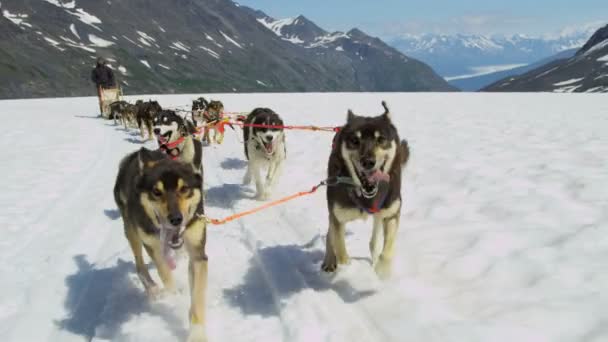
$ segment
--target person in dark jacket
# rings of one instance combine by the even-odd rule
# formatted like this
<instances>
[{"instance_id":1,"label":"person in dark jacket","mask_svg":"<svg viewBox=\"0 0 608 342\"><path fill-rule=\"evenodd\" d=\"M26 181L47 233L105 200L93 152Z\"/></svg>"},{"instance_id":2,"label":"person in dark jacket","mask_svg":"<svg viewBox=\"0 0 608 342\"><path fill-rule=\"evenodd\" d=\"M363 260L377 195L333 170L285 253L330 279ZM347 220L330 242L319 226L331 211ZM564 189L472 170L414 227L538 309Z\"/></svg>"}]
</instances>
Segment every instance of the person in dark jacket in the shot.
<instances>
[{"instance_id":1,"label":"person in dark jacket","mask_svg":"<svg viewBox=\"0 0 608 342\"><path fill-rule=\"evenodd\" d=\"M117 85L116 84L113 71L106 64L108 63L104 59L100 57L97 61L96 67L92 71L91 75L91 79L96 85L98 89L100 87L104 89L113 88Z\"/></svg>"},{"instance_id":2,"label":"person in dark jacket","mask_svg":"<svg viewBox=\"0 0 608 342\"><path fill-rule=\"evenodd\" d=\"M91 79L95 84L99 102L100 112L101 112L100 116L103 116L104 110L104 104L103 97L104 89L111 89L116 88L116 84L114 74L111 68L106 65L107 63L101 56L97 60L96 67L92 70L91 75Z\"/></svg>"}]
</instances>

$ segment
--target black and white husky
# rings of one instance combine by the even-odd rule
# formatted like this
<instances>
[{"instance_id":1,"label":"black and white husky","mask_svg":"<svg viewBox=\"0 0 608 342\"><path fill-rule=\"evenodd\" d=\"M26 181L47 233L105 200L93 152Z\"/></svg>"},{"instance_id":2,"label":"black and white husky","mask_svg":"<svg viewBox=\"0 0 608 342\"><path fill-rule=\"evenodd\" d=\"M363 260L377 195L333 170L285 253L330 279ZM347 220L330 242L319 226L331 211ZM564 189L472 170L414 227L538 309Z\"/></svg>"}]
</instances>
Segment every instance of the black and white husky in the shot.
<instances>
[{"instance_id":1,"label":"black and white husky","mask_svg":"<svg viewBox=\"0 0 608 342\"><path fill-rule=\"evenodd\" d=\"M185 163L191 166L194 172L203 176L202 155L203 151L201 142L193 137L196 130L193 124L189 121L184 119L171 110L163 110L154 118L153 125L153 131L158 143L159 149L164 152L171 158Z\"/></svg>"},{"instance_id":2,"label":"black and white husky","mask_svg":"<svg viewBox=\"0 0 608 342\"><path fill-rule=\"evenodd\" d=\"M334 138L334 147L329 159L328 172L328 180L337 179L339 184L327 188L327 198L329 213L329 228L326 241L326 252L322 267L325 272L334 272L339 264L347 264L349 260L345 244L345 224L353 220L373 217L373 233L369 244L373 266L380 277L385 278L390 275L391 265L395 250L395 240L399 223L402 203L401 196L401 177L402 171L409 157L409 147L405 140L401 141L395 127L392 123L389 110L385 102L381 102L386 112L378 117L364 117L355 115L352 111L348 111L347 123ZM384 242L382 250L378 247L381 231L384 235Z\"/></svg>"},{"instance_id":3,"label":"black and white husky","mask_svg":"<svg viewBox=\"0 0 608 342\"><path fill-rule=\"evenodd\" d=\"M286 158L286 148L285 137L283 129L283 122L277 113L267 108L255 108L247 117L245 121L244 134L244 145L245 155L249 162L248 167L243 183L247 184L251 183L252 179L255 181L257 194L257 198L263 200L269 198L282 172L283 164ZM261 171L267 167L267 172L266 177L262 178ZM266 127L256 127L256 125L269 126L279 126L270 128Z\"/></svg>"}]
</instances>

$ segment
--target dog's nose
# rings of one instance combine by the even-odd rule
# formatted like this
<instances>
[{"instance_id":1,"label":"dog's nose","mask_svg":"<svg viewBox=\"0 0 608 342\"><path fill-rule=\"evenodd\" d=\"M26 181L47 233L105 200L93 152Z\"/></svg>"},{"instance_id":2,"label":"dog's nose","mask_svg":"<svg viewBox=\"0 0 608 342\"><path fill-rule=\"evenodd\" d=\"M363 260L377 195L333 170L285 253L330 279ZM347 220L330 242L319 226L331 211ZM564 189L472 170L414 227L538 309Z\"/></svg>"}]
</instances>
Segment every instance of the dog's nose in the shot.
<instances>
[{"instance_id":1,"label":"dog's nose","mask_svg":"<svg viewBox=\"0 0 608 342\"><path fill-rule=\"evenodd\" d=\"M361 161L361 166L366 170L372 170L376 164L375 158L362 158Z\"/></svg>"},{"instance_id":2,"label":"dog's nose","mask_svg":"<svg viewBox=\"0 0 608 342\"><path fill-rule=\"evenodd\" d=\"M161 132L159 128L155 128L153 132L155 133L153 134L159 135Z\"/></svg>"},{"instance_id":3,"label":"dog's nose","mask_svg":"<svg viewBox=\"0 0 608 342\"><path fill-rule=\"evenodd\" d=\"M272 142L274 137L273 135L268 135L267 134L266 139L268 142Z\"/></svg>"},{"instance_id":4,"label":"dog's nose","mask_svg":"<svg viewBox=\"0 0 608 342\"><path fill-rule=\"evenodd\" d=\"M180 212L176 214L169 214L168 219L170 223L174 226L180 226L183 221L183 217Z\"/></svg>"}]
</instances>

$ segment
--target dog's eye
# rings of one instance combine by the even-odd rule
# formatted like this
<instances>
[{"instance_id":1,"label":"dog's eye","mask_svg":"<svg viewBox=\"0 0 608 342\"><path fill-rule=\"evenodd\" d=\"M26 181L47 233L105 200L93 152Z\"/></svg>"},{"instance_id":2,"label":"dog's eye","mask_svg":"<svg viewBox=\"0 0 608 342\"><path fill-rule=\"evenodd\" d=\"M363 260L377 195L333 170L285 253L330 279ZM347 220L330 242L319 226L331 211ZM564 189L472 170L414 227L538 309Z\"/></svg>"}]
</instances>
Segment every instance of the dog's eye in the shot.
<instances>
[{"instance_id":1,"label":"dog's eye","mask_svg":"<svg viewBox=\"0 0 608 342\"><path fill-rule=\"evenodd\" d=\"M153 188L152 190L152 194L156 197L161 197L162 195L162 191L157 188Z\"/></svg>"},{"instance_id":2,"label":"dog's eye","mask_svg":"<svg viewBox=\"0 0 608 342\"><path fill-rule=\"evenodd\" d=\"M185 186L183 187L179 190L180 194L185 195L189 194L190 190L190 188Z\"/></svg>"},{"instance_id":3,"label":"dog's eye","mask_svg":"<svg viewBox=\"0 0 608 342\"><path fill-rule=\"evenodd\" d=\"M357 147L355 146L359 146L360 142L359 138L355 136L352 136L350 139L350 143L351 145Z\"/></svg>"}]
</instances>

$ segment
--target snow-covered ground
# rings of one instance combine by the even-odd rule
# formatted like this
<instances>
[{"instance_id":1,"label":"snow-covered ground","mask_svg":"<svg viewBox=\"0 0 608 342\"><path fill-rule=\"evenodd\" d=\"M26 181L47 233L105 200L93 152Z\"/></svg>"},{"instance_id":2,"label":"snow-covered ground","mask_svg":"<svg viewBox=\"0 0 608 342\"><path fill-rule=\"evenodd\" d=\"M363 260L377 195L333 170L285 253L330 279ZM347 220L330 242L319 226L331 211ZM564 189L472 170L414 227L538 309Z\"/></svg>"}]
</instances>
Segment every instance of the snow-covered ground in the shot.
<instances>
[{"instance_id":1,"label":"snow-covered ground","mask_svg":"<svg viewBox=\"0 0 608 342\"><path fill-rule=\"evenodd\" d=\"M380 114L380 99L387 99L401 135L409 140L413 155L405 172L403 188L404 202L393 279L382 283L369 266L368 244L372 222L350 224L346 243L353 260L333 277L320 273L319 267L324 250L322 240L327 228L327 213L323 191L223 226L209 226L207 247L209 256L208 333L210 341L535 341L608 341L608 271L608 197L608 102L603 94L297 94L229 95L210 96L223 101L228 111L249 111L255 106L268 106L280 113L288 124L341 125L349 107L358 113ZM5 126L0 139L5 157L0 165L0 225L4 228L0 246L0 341L180 341L187 335L188 291L151 303L144 296L111 193L119 159L142 145L137 134L96 118L96 98L0 101ZM259 205L251 187L240 185L245 169L240 132L228 131L223 145L205 148L204 155L208 215L218 218ZM333 134L324 132L289 131L287 166L273 199L309 188L324 177ZM143 96L158 99L163 106L183 106L199 95ZM186 267L182 261L176 272L179 285L187 290Z\"/></svg>"}]
</instances>

